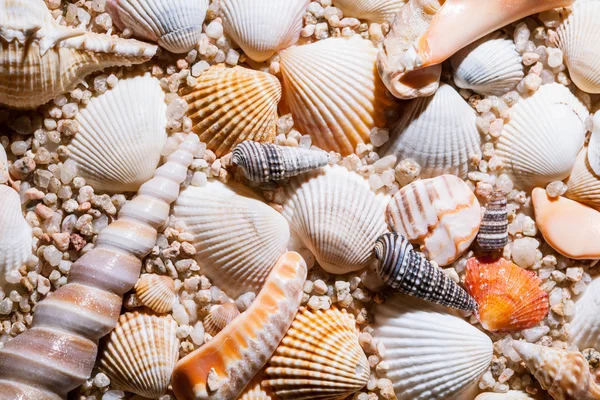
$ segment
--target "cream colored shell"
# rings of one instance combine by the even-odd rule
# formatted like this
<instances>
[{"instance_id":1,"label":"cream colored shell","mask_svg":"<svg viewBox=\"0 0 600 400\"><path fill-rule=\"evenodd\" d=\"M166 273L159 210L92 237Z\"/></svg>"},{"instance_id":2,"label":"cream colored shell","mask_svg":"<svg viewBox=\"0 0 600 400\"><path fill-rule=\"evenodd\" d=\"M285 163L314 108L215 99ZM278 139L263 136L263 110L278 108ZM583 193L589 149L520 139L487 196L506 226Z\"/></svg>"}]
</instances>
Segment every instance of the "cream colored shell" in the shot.
<instances>
[{"instance_id":1,"label":"cream colored shell","mask_svg":"<svg viewBox=\"0 0 600 400\"><path fill-rule=\"evenodd\" d=\"M575 307L575 311L569 322L568 337L568 343L576 345L581 350L588 348L600 349L600 279L596 277L587 286L584 293L576 300Z\"/></svg>"},{"instance_id":2,"label":"cream colored shell","mask_svg":"<svg viewBox=\"0 0 600 400\"><path fill-rule=\"evenodd\" d=\"M177 297L174 280L168 276L152 274L143 274L138 280L135 286L135 293L142 304L157 313L166 313L172 310L172 309Z\"/></svg>"},{"instance_id":3,"label":"cream colored shell","mask_svg":"<svg viewBox=\"0 0 600 400\"><path fill-rule=\"evenodd\" d=\"M23 264L32 253L32 241L33 236L31 227L25 219L22 213L20 196L17 192L8 186L0 183L0 286L4 287L6 283L5 275L18 268Z\"/></svg>"},{"instance_id":4,"label":"cream colored shell","mask_svg":"<svg viewBox=\"0 0 600 400\"><path fill-rule=\"evenodd\" d=\"M222 305L218 305L214 306L205 318L203 322L204 326L206 332L213 336L217 335L217 334L237 317L240 313L235 303L231 302L228 302Z\"/></svg>"},{"instance_id":5,"label":"cream colored shell","mask_svg":"<svg viewBox=\"0 0 600 400\"><path fill-rule=\"evenodd\" d=\"M594 208L600 211L600 177L593 170L588 160L588 148L583 148L579 153L569 177L566 182L568 188L564 195L566 197Z\"/></svg>"},{"instance_id":6,"label":"cream colored shell","mask_svg":"<svg viewBox=\"0 0 600 400\"><path fill-rule=\"evenodd\" d=\"M486 392L479 395L474 400L535 400L536 398L523 391L517 390L510 390L506 393L500 393Z\"/></svg>"},{"instance_id":7,"label":"cream colored shell","mask_svg":"<svg viewBox=\"0 0 600 400\"><path fill-rule=\"evenodd\" d=\"M392 22L394 18L407 1L405 0L336 0L333 5L342 10L344 17L353 17L377 23Z\"/></svg>"}]
</instances>

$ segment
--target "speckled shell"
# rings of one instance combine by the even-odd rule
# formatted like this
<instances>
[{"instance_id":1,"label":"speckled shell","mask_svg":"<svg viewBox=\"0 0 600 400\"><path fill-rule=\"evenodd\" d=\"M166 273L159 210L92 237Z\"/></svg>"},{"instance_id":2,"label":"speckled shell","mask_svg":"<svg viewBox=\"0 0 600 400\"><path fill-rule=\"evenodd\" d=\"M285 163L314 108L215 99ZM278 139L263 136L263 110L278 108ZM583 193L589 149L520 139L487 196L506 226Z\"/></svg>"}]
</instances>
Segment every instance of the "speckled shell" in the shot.
<instances>
[{"instance_id":1,"label":"speckled shell","mask_svg":"<svg viewBox=\"0 0 600 400\"><path fill-rule=\"evenodd\" d=\"M481 212L479 203L472 190L460 179L452 175L443 175L438 177L414 182L402 188L392 199L387 208L386 214L388 224L391 230L402 235L415 244L420 244L421 250L430 261L434 261L441 266L448 265L454 261L468 248L475 238L479 230L481 219Z\"/></svg>"},{"instance_id":2,"label":"speckled shell","mask_svg":"<svg viewBox=\"0 0 600 400\"><path fill-rule=\"evenodd\" d=\"M313 254L321 267L331 273L341 274L365 268L375 260L373 249L377 238L387 230L384 213L389 196L371 191L368 181L359 175L338 165L309 173L291 180L290 184L285 187L286 199L283 205L283 215L288 221L293 232Z\"/></svg>"},{"instance_id":3,"label":"speckled shell","mask_svg":"<svg viewBox=\"0 0 600 400\"><path fill-rule=\"evenodd\" d=\"M523 391L517 390L510 390L506 393L499 393L487 392L479 394L474 400L535 400L536 398Z\"/></svg>"},{"instance_id":4,"label":"speckled shell","mask_svg":"<svg viewBox=\"0 0 600 400\"><path fill-rule=\"evenodd\" d=\"M392 381L398 400L454 399L482 376L489 367L493 353L493 346L489 337L457 315L440 306L404 295L397 294L375 307L374 338L379 340L385 347L385 360L390 367L385 376Z\"/></svg>"},{"instance_id":5,"label":"speckled shell","mask_svg":"<svg viewBox=\"0 0 600 400\"><path fill-rule=\"evenodd\" d=\"M161 151L167 139L166 128L167 123L165 97L158 80L148 74L141 76L121 79L115 87L100 95L91 99L88 105L77 114L75 118L79 125L79 131L68 146L71 153L70 158L76 162L79 176L85 178L87 184L91 186L98 192L117 193L135 191L152 176L161 158Z\"/></svg>"},{"instance_id":6,"label":"speckled shell","mask_svg":"<svg viewBox=\"0 0 600 400\"><path fill-rule=\"evenodd\" d=\"M359 343L354 318L345 311L334 308L312 312L306 308L302 308L271 359L266 370L267 379L263 381L263 386L271 389L276 396L281 399L307 400L314 399L332 400L345 398L365 386L369 379L370 369L367 359Z\"/></svg>"},{"instance_id":7,"label":"speckled shell","mask_svg":"<svg viewBox=\"0 0 600 400\"><path fill-rule=\"evenodd\" d=\"M224 304L213 307L209 313L205 318L203 322L204 326L206 332L213 336L217 334L237 317L241 314L234 302L229 302Z\"/></svg>"},{"instance_id":8,"label":"speckled shell","mask_svg":"<svg viewBox=\"0 0 600 400\"><path fill-rule=\"evenodd\" d=\"M206 143L208 148L215 152L218 157L231 152L236 145L246 140L251 140L263 143L274 141L276 133L277 113L277 106L281 98L281 86L277 78L270 74L241 67L227 68L223 65L217 65L204 72L198 79L195 87L181 89L180 94L189 105L187 114L192 120L194 132L198 134L201 140Z\"/></svg>"},{"instance_id":9,"label":"speckled shell","mask_svg":"<svg viewBox=\"0 0 600 400\"><path fill-rule=\"evenodd\" d=\"M345 17L354 17L359 19L377 23L392 22L395 16L407 1L405 0L336 0L334 6L341 9Z\"/></svg>"},{"instance_id":10,"label":"speckled shell","mask_svg":"<svg viewBox=\"0 0 600 400\"><path fill-rule=\"evenodd\" d=\"M589 283L584 292L576 301L574 315L571 317L568 332L568 343L576 345L581 350L588 348L600 349L600 279L596 277Z\"/></svg>"},{"instance_id":11,"label":"speckled shell","mask_svg":"<svg viewBox=\"0 0 600 400\"><path fill-rule=\"evenodd\" d=\"M476 114L472 107L450 85L442 84L433 96L416 99L409 102L402 111L402 116L390 133L390 140L379 149L380 154L394 154L400 159L410 158L416 161L421 167L421 177L429 178L448 173L456 175L464 179L467 175L473 155L480 155L482 141L481 136L476 126Z\"/></svg>"},{"instance_id":12,"label":"speckled shell","mask_svg":"<svg viewBox=\"0 0 600 400\"><path fill-rule=\"evenodd\" d=\"M476 240L482 250L487 251L494 251L503 249L508 242L508 225L507 202L506 195L501 191L494 191L486 205L486 209L482 219L479 232Z\"/></svg>"},{"instance_id":13,"label":"speckled shell","mask_svg":"<svg viewBox=\"0 0 600 400\"><path fill-rule=\"evenodd\" d=\"M0 286L6 287L5 275L15 269L19 268L27 259L32 253L32 228L24 218L22 213L20 197L18 193L7 185L0 185L0 227Z\"/></svg>"},{"instance_id":14,"label":"speckled shell","mask_svg":"<svg viewBox=\"0 0 600 400\"><path fill-rule=\"evenodd\" d=\"M588 161L588 148L583 148L578 155L570 175L566 182L568 188L564 195L566 197L594 208L600 211L600 177L593 170Z\"/></svg>"},{"instance_id":15,"label":"speckled shell","mask_svg":"<svg viewBox=\"0 0 600 400\"><path fill-rule=\"evenodd\" d=\"M281 71L283 79L284 98L294 118L295 128L302 133L311 135L314 145L327 151L335 151L345 155L353 153L357 144L369 141L370 130L374 127L381 127L385 126L384 109L393 103L386 97L385 88L377 75L375 68L377 50L371 42L356 36L350 39L338 38L331 38L311 44L291 48L281 53Z\"/></svg>"},{"instance_id":16,"label":"speckled shell","mask_svg":"<svg viewBox=\"0 0 600 400\"><path fill-rule=\"evenodd\" d=\"M142 304L155 312L160 314L170 312L177 297L174 280L168 276L152 274L143 274L138 280L135 287L135 293Z\"/></svg>"}]
</instances>

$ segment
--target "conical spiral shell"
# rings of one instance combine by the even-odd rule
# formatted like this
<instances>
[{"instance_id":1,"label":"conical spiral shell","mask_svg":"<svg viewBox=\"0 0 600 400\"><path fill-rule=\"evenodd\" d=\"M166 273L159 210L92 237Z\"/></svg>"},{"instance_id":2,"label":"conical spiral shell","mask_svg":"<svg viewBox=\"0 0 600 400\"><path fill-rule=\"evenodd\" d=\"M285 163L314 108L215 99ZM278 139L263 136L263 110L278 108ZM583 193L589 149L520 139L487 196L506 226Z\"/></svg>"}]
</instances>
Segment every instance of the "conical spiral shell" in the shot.
<instances>
[{"instance_id":1,"label":"conical spiral shell","mask_svg":"<svg viewBox=\"0 0 600 400\"><path fill-rule=\"evenodd\" d=\"M570 175L566 182L567 186L567 190L563 196L594 208L600 211L600 176L596 175L589 163L587 155L587 148L583 148L578 155Z\"/></svg>"},{"instance_id":2,"label":"conical spiral shell","mask_svg":"<svg viewBox=\"0 0 600 400\"><path fill-rule=\"evenodd\" d=\"M341 10L345 17L353 17L377 23L392 22L394 18L407 1L408 0L335 0L335 6Z\"/></svg>"},{"instance_id":3,"label":"conical spiral shell","mask_svg":"<svg viewBox=\"0 0 600 400\"><path fill-rule=\"evenodd\" d=\"M212 309L203 321L204 327L206 332L213 336L215 336L238 316L241 315L235 303L229 302L222 305L216 306Z\"/></svg>"},{"instance_id":4,"label":"conical spiral shell","mask_svg":"<svg viewBox=\"0 0 600 400\"><path fill-rule=\"evenodd\" d=\"M175 287L175 283L173 279L167 276L152 274L143 274L138 280L135 287L135 293L142 304L155 312L160 314L169 312L172 309L177 297Z\"/></svg>"},{"instance_id":5,"label":"conical spiral shell","mask_svg":"<svg viewBox=\"0 0 600 400\"><path fill-rule=\"evenodd\" d=\"M584 292L576 301L574 314L570 320L568 332L568 343L576 345L581 350L588 348L600 349L600 279L596 276L588 285Z\"/></svg>"},{"instance_id":6,"label":"conical spiral shell","mask_svg":"<svg viewBox=\"0 0 600 400\"><path fill-rule=\"evenodd\" d=\"M507 202L506 195L501 191L494 191L487 204L476 240L480 247L486 251L491 251L500 250L504 248L508 242L508 225Z\"/></svg>"},{"instance_id":7,"label":"conical spiral shell","mask_svg":"<svg viewBox=\"0 0 600 400\"><path fill-rule=\"evenodd\" d=\"M25 219L22 214L20 197L18 193L7 185L0 184L0 286L4 286L6 274L20 267L32 253L32 228Z\"/></svg>"}]
</instances>

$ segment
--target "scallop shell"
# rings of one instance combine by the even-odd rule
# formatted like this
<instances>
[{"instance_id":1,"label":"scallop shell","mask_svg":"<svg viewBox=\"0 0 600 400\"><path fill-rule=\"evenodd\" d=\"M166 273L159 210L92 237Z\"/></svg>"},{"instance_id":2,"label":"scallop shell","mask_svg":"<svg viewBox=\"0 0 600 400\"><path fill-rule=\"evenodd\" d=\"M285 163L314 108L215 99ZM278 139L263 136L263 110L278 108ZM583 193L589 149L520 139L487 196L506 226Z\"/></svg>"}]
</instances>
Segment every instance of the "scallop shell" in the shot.
<instances>
[{"instance_id":1,"label":"scallop shell","mask_svg":"<svg viewBox=\"0 0 600 400\"><path fill-rule=\"evenodd\" d=\"M566 183L568 188L564 195L566 197L594 208L600 211L600 177L593 170L588 160L588 148L583 148L578 155L574 166Z\"/></svg>"},{"instance_id":2,"label":"scallop shell","mask_svg":"<svg viewBox=\"0 0 600 400\"><path fill-rule=\"evenodd\" d=\"M302 134L310 134L315 145L327 151L335 151L344 155L352 154L358 143L368 142L371 129L375 127L382 127L385 123L383 116L385 107L392 104L375 69L377 50L371 42L358 37L349 39L333 38L322 40L312 44L291 48L281 53L281 69L285 100L294 118L295 126Z\"/></svg>"},{"instance_id":3,"label":"scallop shell","mask_svg":"<svg viewBox=\"0 0 600 400\"><path fill-rule=\"evenodd\" d=\"M258 373L248 385L244 391L240 396L238 400L274 400L270 393L265 390L261 385L261 383L264 379L262 373Z\"/></svg>"},{"instance_id":4,"label":"scallop shell","mask_svg":"<svg viewBox=\"0 0 600 400\"><path fill-rule=\"evenodd\" d=\"M114 22L121 30L128 28L139 38L156 42L162 47L173 53L184 53L190 51L199 43L202 30L202 26L208 6L208 0L170 0L166 2L159 0L108 0L106 5L107 10L112 17Z\"/></svg>"},{"instance_id":5,"label":"scallop shell","mask_svg":"<svg viewBox=\"0 0 600 400\"><path fill-rule=\"evenodd\" d=\"M32 229L23 216L21 208L21 203L19 194L11 188L5 185L0 185L0 218L0 287L5 283L5 275L21 266L32 253Z\"/></svg>"},{"instance_id":6,"label":"scallop shell","mask_svg":"<svg viewBox=\"0 0 600 400\"><path fill-rule=\"evenodd\" d=\"M292 230L305 246L311 251L322 268L331 273L341 274L362 269L375 260L373 250L377 238L387 230L384 216L385 206L389 200L389 196L372 192L366 179L339 166L333 166L295 178L284 188L287 197L283 205L283 214L290 224Z\"/></svg>"},{"instance_id":7,"label":"scallop shell","mask_svg":"<svg viewBox=\"0 0 600 400\"><path fill-rule=\"evenodd\" d=\"M157 398L164 394L170 381L172 372L179 355L179 342L176 336L177 324L170 316L157 317L134 312L121 315L116 327L110 335L104 351L99 360L99 367L109 378L113 387L151 398Z\"/></svg>"},{"instance_id":8,"label":"scallop shell","mask_svg":"<svg viewBox=\"0 0 600 400\"><path fill-rule=\"evenodd\" d=\"M532 272L521 268L509 261L502 258L495 260L483 258L470 258L467 263L465 282L466 289L478 304L477 316L483 327L489 331L500 331L504 332L517 331L530 328L542 321L548 312L548 294L540 288L541 280Z\"/></svg>"},{"instance_id":9,"label":"scallop shell","mask_svg":"<svg viewBox=\"0 0 600 400\"><path fill-rule=\"evenodd\" d=\"M257 1L237 0L221 0L220 6L222 11L224 32L237 43L248 57L255 61L261 62L265 61L278 51L293 45L299 38L302 27L302 19L310 0L261 0Z\"/></svg>"},{"instance_id":10,"label":"scallop shell","mask_svg":"<svg viewBox=\"0 0 600 400\"><path fill-rule=\"evenodd\" d=\"M600 111L597 111L593 117L593 125L594 127L589 141L587 157L590 166L596 175L600 175Z\"/></svg>"},{"instance_id":11,"label":"scallop shell","mask_svg":"<svg viewBox=\"0 0 600 400\"><path fill-rule=\"evenodd\" d=\"M494 191L491 196L486 206L486 208L477 237L477 242L483 251L491 251L500 250L504 248L508 242L508 223L507 202L506 195L501 191Z\"/></svg>"},{"instance_id":12,"label":"scallop shell","mask_svg":"<svg viewBox=\"0 0 600 400\"><path fill-rule=\"evenodd\" d=\"M397 294L375 307L374 338L379 340L385 347L385 360L390 367L386 375L392 382L398 400L454 399L482 376L489 367L493 353L493 346L489 337L457 315L438 305L434 305L405 295Z\"/></svg>"},{"instance_id":13,"label":"scallop shell","mask_svg":"<svg viewBox=\"0 0 600 400\"><path fill-rule=\"evenodd\" d=\"M475 400L535 400L536 398L523 391L517 390L510 390L505 393L496 393L490 392L482 393L475 398Z\"/></svg>"},{"instance_id":14,"label":"scallop shell","mask_svg":"<svg viewBox=\"0 0 600 400\"><path fill-rule=\"evenodd\" d=\"M396 15L408 0L336 0L334 5L342 11L344 16L349 17L353 17L368 21L377 23L392 22Z\"/></svg>"},{"instance_id":15,"label":"scallop shell","mask_svg":"<svg viewBox=\"0 0 600 400\"><path fill-rule=\"evenodd\" d=\"M521 99L513 108L513 117L504 128L497 145L496 152L517 185L525 189L530 189L537 186L544 186L551 182L565 179L573 167L577 154L583 145L586 132L584 122L589 113L585 106L563 85L556 83L541 86L533 95Z\"/></svg>"},{"instance_id":16,"label":"scallop shell","mask_svg":"<svg viewBox=\"0 0 600 400\"><path fill-rule=\"evenodd\" d=\"M203 322L206 333L207 332L214 337L217 334L238 316L241 315L235 303L229 302L222 305L215 306L209 313L206 317Z\"/></svg>"},{"instance_id":17,"label":"scallop shell","mask_svg":"<svg viewBox=\"0 0 600 400\"><path fill-rule=\"evenodd\" d=\"M576 301L574 314L570 321L568 332L568 343L576 345L581 350L588 348L600 349L600 278L596 277L589 283L584 292Z\"/></svg>"},{"instance_id":18,"label":"scallop shell","mask_svg":"<svg viewBox=\"0 0 600 400\"><path fill-rule=\"evenodd\" d=\"M481 216L480 205L472 190L461 179L451 175L443 175L438 177L414 182L404 187L397 193L393 197L387 208L386 214L388 224L391 230L400 234L415 244L420 244L421 250L430 261L434 261L441 266L449 265L465 252L476 237L480 226Z\"/></svg>"},{"instance_id":19,"label":"scallop shell","mask_svg":"<svg viewBox=\"0 0 600 400\"><path fill-rule=\"evenodd\" d=\"M289 227L285 219L276 211L264 203L249 189L239 184L226 185L215 180L202 187L189 187L182 192L174 206L174 216L193 236L192 242L197 251L196 258L204 273L216 285L226 292L229 296L234 298L248 291L258 292L279 256L284 253L290 236Z\"/></svg>"},{"instance_id":20,"label":"scallop shell","mask_svg":"<svg viewBox=\"0 0 600 400\"><path fill-rule=\"evenodd\" d=\"M345 398L364 387L369 380L370 368L366 357L359 343L354 318L345 311L334 308L312 312L306 308L301 308L286 335L270 360L266 372L267 378L262 384L265 388L270 388L276 397L282 399L306 400L315 399L328 399L332 400Z\"/></svg>"},{"instance_id":21,"label":"scallop shell","mask_svg":"<svg viewBox=\"0 0 600 400\"><path fill-rule=\"evenodd\" d=\"M141 185L152 177L160 160L162 148L166 142L166 111L165 96L157 80L148 74L136 77L121 79L115 87L100 95L91 99L88 105L77 114L75 118L79 125L79 131L68 147L71 153L70 158L77 164L78 176L85 178L86 182L97 191L117 193L137 190Z\"/></svg>"},{"instance_id":22,"label":"scallop shell","mask_svg":"<svg viewBox=\"0 0 600 400\"><path fill-rule=\"evenodd\" d=\"M135 292L138 298L143 305L148 307L156 313L166 313L172 310L173 305L177 298L174 280L168 276L152 274L143 274L138 280L135 287Z\"/></svg>"},{"instance_id":23,"label":"scallop shell","mask_svg":"<svg viewBox=\"0 0 600 400\"><path fill-rule=\"evenodd\" d=\"M497 31L464 48L451 57L450 60L453 70L454 83L460 88L469 89L479 94L500 96L515 88L524 76L524 67L522 63L522 58L516 49L514 41L508 38L506 34Z\"/></svg>"},{"instance_id":24,"label":"scallop shell","mask_svg":"<svg viewBox=\"0 0 600 400\"><path fill-rule=\"evenodd\" d=\"M189 105L187 114L192 120L194 132L198 134L202 142L206 143L208 148L215 152L218 157L231 152L236 145L246 140L261 142L273 142L276 134L277 112L277 106L281 98L281 86L277 78L270 74L241 67L227 68L223 65L216 65L203 73L197 80L195 87L181 89L180 94Z\"/></svg>"},{"instance_id":25,"label":"scallop shell","mask_svg":"<svg viewBox=\"0 0 600 400\"><path fill-rule=\"evenodd\" d=\"M400 159L410 158L416 161L421 167L421 177L430 178L446 173L457 175L466 179L472 156L481 154L482 138L476 126L476 114L474 110L450 85L442 84L433 96L415 99L408 103L404 109L402 116L391 132L390 140L379 150L380 154L394 154Z\"/></svg>"},{"instance_id":26,"label":"scallop shell","mask_svg":"<svg viewBox=\"0 0 600 400\"><path fill-rule=\"evenodd\" d=\"M6 152L3 146L0 146L0 184L2 184L7 183L10 178L8 170L8 161Z\"/></svg>"}]
</instances>

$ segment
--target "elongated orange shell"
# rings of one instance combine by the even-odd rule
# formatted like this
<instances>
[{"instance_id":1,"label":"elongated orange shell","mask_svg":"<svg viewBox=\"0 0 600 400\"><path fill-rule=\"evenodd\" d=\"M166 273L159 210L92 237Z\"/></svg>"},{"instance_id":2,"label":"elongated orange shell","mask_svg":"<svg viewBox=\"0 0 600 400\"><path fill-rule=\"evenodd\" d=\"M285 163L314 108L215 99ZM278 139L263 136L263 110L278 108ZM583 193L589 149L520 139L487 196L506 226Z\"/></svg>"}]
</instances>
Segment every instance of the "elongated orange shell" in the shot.
<instances>
[{"instance_id":1,"label":"elongated orange shell","mask_svg":"<svg viewBox=\"0 0 600 400\"><path fill-rule=\"evenodd\" d=\"M545 317L548 311L548 294L539 287L541 281L533 272L522 269L513 263L502 258L495 260L484 258L471 258L467 262L465 285L468 292L478 303L478 317L483 327L490 331L518 331L535 326Z\"/></svg>"}]
</instances>

